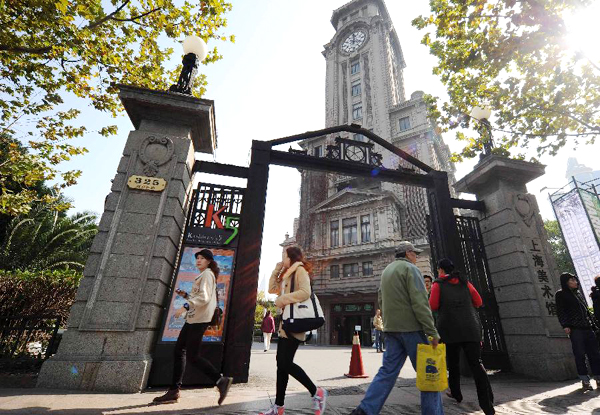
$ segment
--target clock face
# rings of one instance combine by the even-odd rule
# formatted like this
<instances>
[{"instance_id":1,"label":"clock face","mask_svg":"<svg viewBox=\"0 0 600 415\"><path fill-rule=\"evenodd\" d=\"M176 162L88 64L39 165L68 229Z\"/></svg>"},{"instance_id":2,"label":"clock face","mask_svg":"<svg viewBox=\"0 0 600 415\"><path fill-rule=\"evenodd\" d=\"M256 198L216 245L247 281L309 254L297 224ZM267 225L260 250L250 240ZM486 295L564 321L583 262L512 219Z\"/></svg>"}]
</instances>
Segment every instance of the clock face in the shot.
<instances>
[{"instance_id":1,"label":"clock face","mask_svg":"<svg viewBox=\"0 0 600 415\"><path fill-rule=\"evenodd\" d=\"M362 162L366 161L365 160L365 155L366 157L365 149L361 147L353 145L348 145L345 149L345 154L347 159L351 161Z\"/></svg>"},{"instance_id":2,"label":"clock face","mask_svg":"<svg viewBox=\"0 0 600 415\"><path fill-rule=\"evenodd\" d=\"M347 53L351 53L359 49L366 40L366 34L362 31L355 31L346 38L342 44L341 49Z\"/></svg>"}]
</instances>

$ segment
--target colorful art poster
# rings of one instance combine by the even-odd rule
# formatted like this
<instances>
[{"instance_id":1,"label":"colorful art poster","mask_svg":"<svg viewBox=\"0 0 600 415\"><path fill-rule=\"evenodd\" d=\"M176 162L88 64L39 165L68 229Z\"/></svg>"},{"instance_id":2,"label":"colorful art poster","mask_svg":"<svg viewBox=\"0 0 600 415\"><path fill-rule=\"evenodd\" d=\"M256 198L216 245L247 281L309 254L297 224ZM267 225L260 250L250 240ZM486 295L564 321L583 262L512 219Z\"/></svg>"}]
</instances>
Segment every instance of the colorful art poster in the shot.
<instances>
[{"instance_id":1,"label":"colorful art poster","mask_svg":"<svg viewBox=\"0 0 600 415\"><path fill-rule=\"evenodd\" d=\"M193 247L184 245L182 255L173 290L173 295L170 302L166 320L161 339L164 342L175 342L185 321L185 317L175 318L175 311L183 306L185 300L175 293L176 288L190 293L194 280L200 273L196 266L195 253L205 248L195 246ZM210 248L219 267L220 271L217 280L218 303L223 311L223 316L218 327L211 326L204 332L203 342L222 342L224 325L227 315L228 298L233 270L235 251L231 249L226 249Z\"/></svg>"}]
</instances>

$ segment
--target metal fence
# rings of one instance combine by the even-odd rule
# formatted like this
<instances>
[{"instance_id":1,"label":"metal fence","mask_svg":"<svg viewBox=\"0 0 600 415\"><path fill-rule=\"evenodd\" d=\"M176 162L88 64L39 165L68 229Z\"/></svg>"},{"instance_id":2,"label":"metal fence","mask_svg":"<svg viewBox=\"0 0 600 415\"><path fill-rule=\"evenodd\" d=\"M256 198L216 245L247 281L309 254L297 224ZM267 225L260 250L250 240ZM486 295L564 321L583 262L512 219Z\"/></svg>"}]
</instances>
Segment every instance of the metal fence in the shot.
<instances>
[{"instance_id":1,"label":"metal fence","mask_svg":"<svg viewBox=\"0 0 600 415\"><path fill-rule=\"evenodd\" d=\"M61 318L57 316L30 316L15 315L11 316L0 316L0 358L30 357L47 358L53 354L57 346L57 341L58 333L61 322Z\"/></svg>"}]
</instances>

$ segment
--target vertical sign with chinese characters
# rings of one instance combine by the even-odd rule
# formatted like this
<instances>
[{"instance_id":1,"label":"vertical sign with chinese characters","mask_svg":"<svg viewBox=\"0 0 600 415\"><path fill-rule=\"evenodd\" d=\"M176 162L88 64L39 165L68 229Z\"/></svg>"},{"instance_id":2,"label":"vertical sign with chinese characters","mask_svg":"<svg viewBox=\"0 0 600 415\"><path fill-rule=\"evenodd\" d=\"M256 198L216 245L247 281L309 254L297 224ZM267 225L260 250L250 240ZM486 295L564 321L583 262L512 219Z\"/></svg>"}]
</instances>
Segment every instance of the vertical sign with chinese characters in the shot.
<instances>
[{"instance_id":1,"label":"vertical sign with chinese characters","mask_svg":"<svg viewBox=\"0 0 600 415\"><path fill-rule=\"evenodd\" d=\"M542 248L541 240L538 238L526 238L529 249L528 250L528 255L533 264L534 270L535 272L534 283L537 293L541 300L541 305L545 305L542 313L551 318L556 318L556 304L554 298L555 293L557 289L554 286L553 282L550 277L550 272L548 268L546 256Z\"/></svg>"}]
</instances>

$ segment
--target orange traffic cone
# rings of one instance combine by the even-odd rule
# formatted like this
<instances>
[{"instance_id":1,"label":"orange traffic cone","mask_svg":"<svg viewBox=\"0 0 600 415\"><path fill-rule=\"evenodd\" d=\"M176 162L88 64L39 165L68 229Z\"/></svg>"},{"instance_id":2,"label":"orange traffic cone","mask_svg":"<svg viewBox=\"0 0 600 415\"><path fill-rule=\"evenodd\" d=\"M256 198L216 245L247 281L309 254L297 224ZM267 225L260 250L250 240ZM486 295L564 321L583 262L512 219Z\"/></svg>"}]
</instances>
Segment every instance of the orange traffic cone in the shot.
<instances>
[{"instance_id":1,"label":"orange traffic cone","mask_svg":"<svg viewBox=\"0 0 600 415\"><path fill-rule=\"evenodd\" d=\"M353 342L349 373L344 375L351 378L365 378L369 377L364 372L360 343L360 338L356 332L353 338Z\"/></svg>"}]
</instances>

